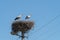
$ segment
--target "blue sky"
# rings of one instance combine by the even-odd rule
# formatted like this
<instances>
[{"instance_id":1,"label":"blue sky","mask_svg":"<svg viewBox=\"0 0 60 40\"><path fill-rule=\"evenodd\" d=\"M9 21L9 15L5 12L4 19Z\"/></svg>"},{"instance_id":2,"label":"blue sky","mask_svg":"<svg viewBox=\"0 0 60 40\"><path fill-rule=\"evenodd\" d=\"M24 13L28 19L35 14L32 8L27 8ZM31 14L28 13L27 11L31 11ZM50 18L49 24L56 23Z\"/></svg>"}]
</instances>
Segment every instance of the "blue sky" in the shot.
<instances>
[{"instance_id":1,"label":"blue sky","mask_svg":"<svg viewBox=\"0 0 60 40\"><path fill-rule=\"evenodd\" d=\"M34 20L35 24L34 29L33 29L28 33L28 37L30 38L24 40L60 40L60 0L0 0L0 40L21 40L17 38L19 37L14 36L10 34L11 30L11 24L14 20L14 19L17 15L22 14L24 15L22 19L24 19L25 16L30 14L31 12L32 15L31 20Z\"/></svg>"}]
</instances>

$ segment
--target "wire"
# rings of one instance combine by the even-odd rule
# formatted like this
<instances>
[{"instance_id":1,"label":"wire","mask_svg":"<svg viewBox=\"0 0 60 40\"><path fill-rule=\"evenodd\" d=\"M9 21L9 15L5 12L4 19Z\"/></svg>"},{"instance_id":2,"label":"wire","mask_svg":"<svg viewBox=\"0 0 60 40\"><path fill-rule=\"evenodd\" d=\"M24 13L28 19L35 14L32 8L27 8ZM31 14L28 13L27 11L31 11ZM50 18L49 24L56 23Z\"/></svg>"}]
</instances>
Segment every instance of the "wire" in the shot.
<instances>
[{"instance_id":1,"label":"wire","mask_svg":"<svg viewBox=\"0 0 60 40\"><path fill-rule=\"evenodd\" d=\"M52 20L51 20L47 23L43 25L43 26L38 29L37 30L37 31L34 31L34 33L31 34L33 34L36 32L37 32L48 25L49 24L51 23L60 16L60 15L55 16Z\"/></svg>"}]
</instances>

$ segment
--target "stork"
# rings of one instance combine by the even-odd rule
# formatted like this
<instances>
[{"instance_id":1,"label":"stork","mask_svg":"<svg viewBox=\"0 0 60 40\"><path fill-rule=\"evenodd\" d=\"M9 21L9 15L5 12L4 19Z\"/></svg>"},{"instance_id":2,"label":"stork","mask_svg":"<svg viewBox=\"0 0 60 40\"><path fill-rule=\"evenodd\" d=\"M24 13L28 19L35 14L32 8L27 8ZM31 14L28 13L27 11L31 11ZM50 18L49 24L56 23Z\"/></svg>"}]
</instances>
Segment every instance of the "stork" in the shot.
<instances>
[{"instance_id":1,"label":"stork","mask_svg":"<svg viewBox=\"0 0 60 40\"><path fill-rule=\"evenodd\" d=\"M29 15L24 18L27 19L28 19L32 16L30 15Z\"/></svg>"},{"instance_id":2,"label":"stork","mask_svg":"<svg viewBox=\"0 0 60 40\"><path fill-rule=\"evenodd\" d=\"M20 15L18 16L13 20L17 20L20 19L22 15Z\"/></svg>"}]
</instances>

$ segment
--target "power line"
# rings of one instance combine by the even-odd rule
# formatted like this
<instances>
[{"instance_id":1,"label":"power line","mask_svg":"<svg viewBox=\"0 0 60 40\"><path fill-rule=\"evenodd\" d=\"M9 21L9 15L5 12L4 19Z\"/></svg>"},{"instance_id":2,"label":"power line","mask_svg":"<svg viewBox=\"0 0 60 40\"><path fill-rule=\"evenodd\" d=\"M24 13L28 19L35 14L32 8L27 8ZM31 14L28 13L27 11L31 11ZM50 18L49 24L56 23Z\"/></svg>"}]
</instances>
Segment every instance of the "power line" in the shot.
<instances>
[{"instance_id":1,"label":"power line","mask_svg":"<svg viewBox=\"0 0 60 40\"><path fill-rule=\"evenodd\" d=\"M42 28L47 26L47 25L51 23L60 16L60 14L54 17L54 18L47 23L43 25L43 26L39 28L35 31L33 31L35 32L31 34L34 34L36 32L37 32L42 29Z\"/></svg>"}]
</instances>

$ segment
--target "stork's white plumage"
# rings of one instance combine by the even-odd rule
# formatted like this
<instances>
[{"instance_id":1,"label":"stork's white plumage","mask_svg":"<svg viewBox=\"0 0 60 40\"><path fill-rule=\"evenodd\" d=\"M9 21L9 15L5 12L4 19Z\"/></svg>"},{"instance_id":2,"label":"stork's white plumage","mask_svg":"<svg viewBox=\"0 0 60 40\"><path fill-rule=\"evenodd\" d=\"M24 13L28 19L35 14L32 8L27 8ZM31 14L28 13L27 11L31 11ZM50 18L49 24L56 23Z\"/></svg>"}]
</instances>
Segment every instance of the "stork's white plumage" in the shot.
<instances>
[{"instance_id":1,"label":"stork's white plumage","mask_svg":"<svg viewBox=\"0 0 60 40\"><path fill-rule=\"evenodd\" d=\"M29 15L24 18L27 19L28 19L32 16L30 15Z\"/></svg>"},{"instance_id":2,"label":"stork's white plumage","mask_svg":"<svg viewBox=\"0 0 60 40\"><path fill-rule=\"evenodd\" d=\"M16 17L15 20L16 20L20 19L22 15L20 15Z\"/></svg>"}]
</instances>

